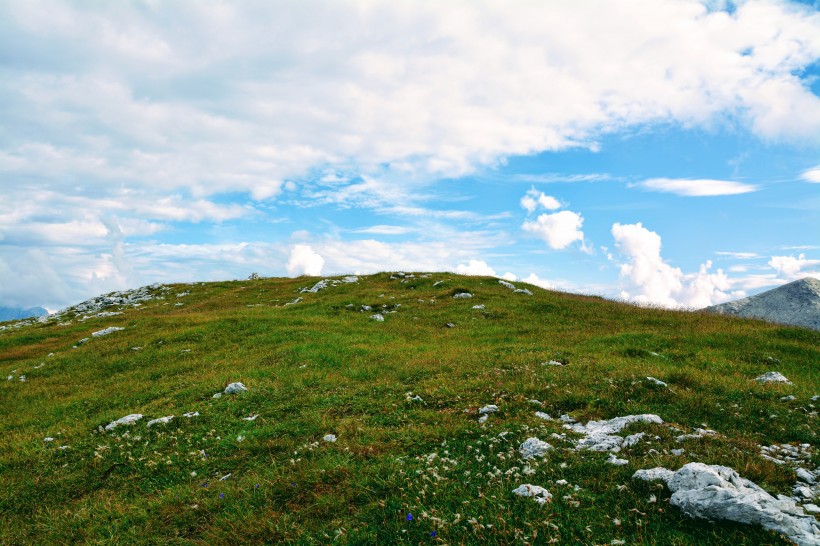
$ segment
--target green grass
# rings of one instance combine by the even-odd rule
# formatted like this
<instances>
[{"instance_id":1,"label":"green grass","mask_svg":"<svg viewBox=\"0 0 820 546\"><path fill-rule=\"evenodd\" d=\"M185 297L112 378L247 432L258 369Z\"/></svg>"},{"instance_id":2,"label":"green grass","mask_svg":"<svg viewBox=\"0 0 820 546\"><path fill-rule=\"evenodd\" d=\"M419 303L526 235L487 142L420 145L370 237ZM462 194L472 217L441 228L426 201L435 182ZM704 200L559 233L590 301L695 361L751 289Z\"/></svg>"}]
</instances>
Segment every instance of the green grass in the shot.
<instances>
[{"instance_id":1,"label":"green grass","mask_svg":"<svg viewBox=\"0 0 820 546\"><path fill-rule=\"evenodd\" d=\"M228 544L237 542L303 544L548 544L608 544L615 538L630 544L786 544L780 537L755 527L691 520L668 504L668 490L630 479L636 469L663 466L675 469L690 461L728 465L774 494L790 492L794 471L760 458L758 445L817 442L817 412L810 398L820 392L820 333L721 316L638 308L596 298L532 289L533 297L513 293L493 279L436 274L403 282L381 273L312 294L297 293L319 279L270 279L174 286L160 298L113 317L33 325L0 333L0 544ZM707 425L720 436L677 443L666 425L634 425L628 432L645 431L661 439L624 449L625 468L606 464L606 454L574 451L570 442L549 437L566 432L559 422L536 419L535 409L557 416L566 412L580 421L651 412L684 430ZM529 436L539 436L557 447L526 476L517 446ZM549 488L555 499L544 507L510 492L524 482ZM759 385L752 378L774 369L792 379L794 386ZM142 422L107 433L101 426L130 413L144 413ZM359 308L401 305L380 324ZM109 325L126 329L72 348L77 341ZM240 380L250 391L213 400L211 395ZM489 403L500 406L484 426L477 423L477 409ZM146 420L173 414L172 423L147 428ZM646 375L669 382L669 390L648 384ZM473 299L452 299L461 289L474 293ZM563 367L541 366L550 358L569 363ZM335 444L321 441L327 433L338 435ZM668 451L679 446L687 451L677 458ZM423 397L424 403L409 401L407 392ZM303 302L285 306L299 294Z\"/></svg>"}]
</instances>

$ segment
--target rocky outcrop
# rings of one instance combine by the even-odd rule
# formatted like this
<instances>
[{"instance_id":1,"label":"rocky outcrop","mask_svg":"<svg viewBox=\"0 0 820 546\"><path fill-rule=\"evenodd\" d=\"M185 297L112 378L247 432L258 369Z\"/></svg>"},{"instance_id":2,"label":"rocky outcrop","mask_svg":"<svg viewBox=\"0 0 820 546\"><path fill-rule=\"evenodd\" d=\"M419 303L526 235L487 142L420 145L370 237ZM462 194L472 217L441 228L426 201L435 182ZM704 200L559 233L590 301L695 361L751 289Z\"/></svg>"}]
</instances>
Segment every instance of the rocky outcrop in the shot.
<instances>
[{"instance_id":1,"label":"rocky outcrop","mask_svg":"<svg viewBox=\"0 0 820 546\"><path fill-rule=\"evenodd\" d=\"M820 330L820 280L811 277L807 277L757 295L726 303L705 308L705 311L748 318L755 318L777 323L799 326L816 330Z\"/></svg>"}]
</instances>

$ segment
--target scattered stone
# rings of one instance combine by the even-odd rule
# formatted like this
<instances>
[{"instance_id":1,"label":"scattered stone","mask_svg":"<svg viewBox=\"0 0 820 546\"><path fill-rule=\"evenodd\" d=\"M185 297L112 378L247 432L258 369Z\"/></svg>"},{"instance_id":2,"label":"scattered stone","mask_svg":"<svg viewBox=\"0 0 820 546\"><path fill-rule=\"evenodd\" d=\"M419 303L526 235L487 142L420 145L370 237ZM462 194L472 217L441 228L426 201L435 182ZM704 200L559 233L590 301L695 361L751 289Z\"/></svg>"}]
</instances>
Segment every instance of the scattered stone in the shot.
<instances>
[{"instance_id":1,"label":"scattered stone","mask_svg":"<svg viewBox=\"0 0 820 546\"><path fill-rule=\"evenodd\" d=\"M792 384L790 380L778 372L771 371L757 377L755 380L762 383L779 383Z\"/></svg>"},{"instance_id":2,"label":"scattered stone","mask_svg":"<svg viewBox=\"0 0 820 546\"><path fill-rule=\"evenodd\" d=\"M311 288L302 288L299 293L316 293L328 287L330 282L326 279L318 282Z\"/></svg>"},{"instance_id":3,"label":"scattered stone","mask_svg":"<svg viewBox=\"0 0 820 546\"><path fill-rule=\"evenodd\" d=\"M217 392L211 397L214 399L218 399L222 397L222 392Z\"/></svg>"},{"instance_id":4,"label":"scattered stone","mask_svg":"<svg viewBox=\"0 0 820 546\"><path fill-rule=\"evenodd\" d=\"M535 411L535 416L541 419L546 420L552 420L551 416L546 413L538 411L536 413Z\"/></svg>"},{"instance_id":5,"label":"scattered stone","mask_svg":"<svg viewBox=\"0 0 820 546\"><path fill-rule=\"evenodd\" d=\"M535 437L530 437L519 446L519 451L523 458L525 459L542 458L549 450L553 449L553 446Z\"/></svg>"},{"instance_id":6,"label":"scattered stone","mask_svg":"<svg viewBox=\"0 0 820 546\"><path fill-rule=\"evenodd\" d=\"M485 305L483 304L479 304L481 305L475 305L471 308L474 309L481 310L485 309Z\"/></svg>"},{"instance_id":7,"label":"scattered stone","mask_svg":"<svg viewBox=\"0 0 820 546\"><path fill-rule=\"evenodd\" d=\"M185 291L181 293L177 293L176 296L177 298L184 297L190 295L190 291Z\"/></svg>"},{"instance_id":8,"label":"scattered stone","mask_svg":"<svg viewBox=\"0 0 820 546\"><path fill-rule=\"evenodd\" d=\"M511 290L516 290L516 286L511 283L507 281L503 280L499 280L498 282L503 286Z\"/></svg>"},{"instance_id":9,"label":"scattered stone","mask_svg":"<svg viewBox=\"0 0 820 546\"><path fill-rule=\"evenodd\" d=\"M254 415L242 418L244 420L248 421L252 421L256 420L259 416L259 414L256 414Z\"/></svg>"},{"instance_id":10,"label":"scattered stone","mask_svg":"<svg viewBox=\"0 0 820 546\"><path fill-rule=\"evenodd\" d=\"M142 347L140 346L136 346L131 348L132 351L138 351L142 350Z\"/></svg>"},{"instance_id":11,"label":"scattered stone","mask_svg":"<svg viewBox=\"0 0 820 546\"><path fill-rule=\"evenodd\" d=\"M11 381L15 378L14 377L13 375L9 375L8 377L7 375L7 380L10 381Z\"/></svg>"},{"instance_id":12,"label":"scattered stone","mask_svg":"<svg viewBox=\"0 0 820 546\"><path fill-rule=\"evenodd\" d=\"M183 414L184 417L189 418L197 417L200 415L198 411L193 411L195 412L188 412Z\"/></svg>"},{"instance_id":13,"label":"scattered stone","mask_svg":"<svg viewBox=\"0 0 820 546\"><path fill-rule=\"evenodd\" d=\"M672 449L670 450L672 454L676 456L680 456L684 454L685 453L685 449L681 448L677 449Z\"/></svg>"},{"instance_id":14,"label":"scattered stone","mask_svg":"<svg viewBox=\"0 0 820 546\"><path fill-rule=\"evenodd\" d=\"M243 383L239 382L235 382L230 384L225 388L224 393L227 394L237 394L248 390Z\"/></svg>"},{"instance_id":15,"label":"scattered stone","mask_svg":"<svg viewBox=\"0 0 820 546\"><path fill-rule=\"evenodd\" d=\"M99 337L104 336L117 331L121 331L125 329L122 327L114 327L112 326L99 331L94 332L92 333L92 337Z\"/></svg>"},{"instance_id":16,"label":"scattered stone","mask_svg":"<svg viewBox=\"0 0 820 546\"><path fill-rule=\"evenodd\" d=\"M356 276L346 276L341 280L345 283L355 283L359 281L359 278Z\"/></svg>"},{"instance_id":17,"label":"scattered stone","mask_svg":"<svg viewBox=\"0 0 820 546\"><path fill-rule=\"evenodd\" d=\"M301 302L302 301L302 297L298 297L293 300L284 304L286 306L297 304Z\"/></svg>"},{"instance_id":18,"label":"scattered stone","mask_svg":"<svg viewBox=\"0 0 820 546\"><path fill-rule=\"evenodd\" d=\"M544 366L556 366L560 367L565 365L564 363L556 360L548 360L550 361L542 362L541 365Z\"/></svg>"},{"instance_id":19,"label":"scattered stone","mask_svg":"<svg viewBox=\"0 0 820 546\"><path fill-rule=\"evenodd\" d=\"M534 399L530 399L528 402L535 405L541 406L545 405L541 401Z\"/></svg>"},{"instance_id":20,"label":"scattered stone","mask_svg":"<svg viewBox=\"0 0 820 546\"><path fill-rule=\"evenodd\" d=\"M649 382L661 387L666 387L669 385L665 382L650 376L647 376L646 379Z\"/></svg>"},{"instance_id":21,"label":"scattered stone","mask_svg":"<svg viewBox=\"0 0 820 546\"><path fill-rule=\"evenodd\" d=\"M444 280L441 280L434 282L432 286L435 287L436 287L440 285L445 282Z\"/></svg>"},{"instance_id":22,"label":"scattered stone","mask_svg":"<svg viewBox=\"0 0 820 546\"><path fill-rule=\"evenodd\" d=\"M718 433L711 429L695 428L694 433L681 435L676 436L675 439L678 443L686 440L695 439L699 439L705 437L714 437L718 435Z\"/></svg>"},{"instance_id":23,"label":"scattered stone","mask_svg":"<svg viewBox=\"0 0 820 546\"><path fill-rule=\"evenodd\" d=\"M468 299L473 297L472 293L466 292L459 292L454 295L453 298L458 299Z\"/></svg>"},{"instance_id":24,"label":"scattered stone","mask_svg":"<svg viewBox=\"0 0 820 546\"><path fill-rule=\"evenodd\" d=\"M649 469L643 469L636 471L633 475L633 479L640 479L646 481L651 481L660 480L664 482L668 482L674 474L674 471L661 467L657 467Z\"/></svg>"},{"instance_id":25,"label":"scattered stone","mask_svg":"<svg viewBox=\"0 0 820 546\"><path fill-rule=\"evenodd\" d=\"M608 463L618 466L623 466L628 464L629 462L628 460L619 458L617 457L612 453L610 453L609 457L607 460Z\"/></svg>"},{"instance_id":26,"label":"scattered stone","mask_svg":"<svg viewBox=\"0 0 820 546\"><path fill-rule=\"evenodd\" d=\"M482 414L478 419L478 423L481 424L485 423L488 419L489 418L489 414Z\"/></svg>"},{"instance_id":27,"label":"scattered stone","mask_svg":"<svg viewBox=\"0 0 820 546\"><path fill-rule=\"evenodd\" d=\"M820 530L814 517L805 515L791 499L774 497L754 483L739 476L735 470L724 466L689 463L673 474L666 484L673 493L669 503L678 507L688 516L715 521L723 519L748 524L758 524L769 530L780 533L799 545L820 545Z\"/></svg>"},{"instance_id":28,"label":"scattered stone","mask_svg":"<svg viewBox=\"0 0 820 546\"><path fill-rule=\"evenodd\" d=\"M641 432L635 434L629 435L624 439L623 444L624 447L630 447L635 445L641 441L647 433Z\"/></svg>"},{"instance_id":29,"label":"scattered stone","mask_svg":"<svg viewBox=\"0 0 820 546\"><path fill-rule=\"evenodd\" d=\"M787 395L789 396L784 396L779 399L782 401L791 401L795 400L795 396L793 395Z\"/></svg>"},{"instance_id":30,"label":"scattered stone","mask_svg":"<svg viewBox=\"0 0 820 546\"><path fill-rule=\"evenodd\" d=\"M150 427L156 424L166 424L170 422L174 417L173 415L168 415L170 416L167 416L151 420L147 422L147 426Z\"/></svg>"},{"instance_id":31,"label":"scattered stone","mask_svg":"<svg viewBox=\"0 0 820 546\"><path fill-rule=\"evenodd\" d=\"M370 316L370 319L374 320L378 322L384 322L385 319L384 318L382 314L378 313Z\"/></svg>"},{"instance_id":32,"label":"scattered stone","mask_svg":"<svg viewBox=\"0 0 820 546\"><path fill-rule=\"evenodd\" d=\"M532 296L533 294L530 290L526 289L517 289L513 291L515 292L514 293L526 294L524 295Z\"/></svg>"},{"instance_id":33,"label":"scattered stone","mask_svg":"<svg viewBox=\"0 0 820 546\"><path fill-rule=\"evenodd\" d=\"M89 341L90 341L91 338L88 337L80 339L77 343L77 345L81 345ZM105 334L100 334L103 335Z\"/></svg>"},{"instance_id":34,"label":"scattered stone","mask_svg":"<svg viewBox=\"0 0 820 546\"><path fill-rule=\"evenodd\" d=\"M60 450L64 450L69 449L70 446L66 445L62 445L57 448Z\"/></svg>"},{"instance_id":35,"label":"scattered stone","mask_svg":"<svg viewBox=\"0 0 820 546\"><path fill-rule=\"evenodd\" d=\"M44 437L44 442L53 442L54 440L54 438L52 437L46 437L45 439Z\"/></svg>"},{"instance_id":36,"label":"scattered stone","mask_svg":"<svg viewBox=\"0 0 820 546\"><path fill-rule=\"evenodd\" d=\"M228 473L220 478L219 481L224 481L228 479L232 476L232 473Z\"/></svg>"},{"instance_id":37,"label":"scattered stone","mask_svg":"<svg viewBox=\"0 0 820 546\"><path fill-rule=\"evenodd\" d=\"M480 415L497 412L499 409L497 405L489 404L479 409L479 413Z\"/></svg>"},{"instance_id":38,"label":"scattered stone","mask_svg":"<svg viewBox=\"0 0 820 546\"><path fill-rule=\"evenodd\" d=\"M808 503L809 504L805 504L801 507L803 507L804 511L810 514L820 514L820 507L814 504Z\"/></svg>"},{"instance_id":39,"label":"scattered stone","mask_svg":"<svg viewBox=\"0 0 820 546\"><path fill-rule=\"evenodd\" d=\"M131 425L143 418L143 414L130 414L112 422L105 426L105 430L112 430L121 425Z\"/></svg>"},{"instance_id":40,"label":"scattered stone","mask_svg":"<svg viewBox=\"0 0 820 546\"><path fill-rule=\"evenodd\" d=\"M323 437L323 441L332 443L337 441L337 437L333 434L328 434Z\"/></svg>"},{"instance_id":41,"label":"scattered stone","mask_svg":"<svg viewBox=\"0 0 820 546\"><path fill-rule=\"evenodd\" d=\"M528 484L523 484L511 492L515 494L524 497L532 497L535 501L541 505L543 505L547 502L551 501L552 497L548 490L540 486Z\"/></svg>"},{"instance_id":42,"label":"scattered stone","mask_svg":"<svg viewBox=\"0 0 820 546\"><path fill-rule=\"evenodd\" d=\"M658 424L662 424L663 420L659 416L652 414L643 414L618 417L609 420L597 421L591 421L584 425L579 423L563 425L564 427L585 436L577 442L576 449L581 450L604 451L618 452L625 439L615 434L629 425L640 422Z\"/></svg>"},{"instance_id":43,"label":"scattered stone","mask_svg":"<svg viewBox=\"0 0 820 546\"><path fill-rule=\"evenodd\" d=\"M21 382L25 382L26 380L26 375L20 375L19 377L19 381Z\"/></svg>"},{"instance_id":44,"label":"scattered stone","mask_svg":"<svg viewBox=\"0 0 820 546\"><path fill-rule=\"evenodd\" d=\"M454 323L450 322L449 322L444 325L448 328L454 328L457 326Z\"/></svg>"},{"instance_id":45,"label":"scattered stone","mask_svg":"<svg viewBox=\"0 0 820 546\"><path fill-rule=\"evenodd\" d=\"M813 474L809 471L803 468L796 468L795 472L798 479L799 480L808 484L814 484L816 480Z\"/></svg>"}]
</instances>

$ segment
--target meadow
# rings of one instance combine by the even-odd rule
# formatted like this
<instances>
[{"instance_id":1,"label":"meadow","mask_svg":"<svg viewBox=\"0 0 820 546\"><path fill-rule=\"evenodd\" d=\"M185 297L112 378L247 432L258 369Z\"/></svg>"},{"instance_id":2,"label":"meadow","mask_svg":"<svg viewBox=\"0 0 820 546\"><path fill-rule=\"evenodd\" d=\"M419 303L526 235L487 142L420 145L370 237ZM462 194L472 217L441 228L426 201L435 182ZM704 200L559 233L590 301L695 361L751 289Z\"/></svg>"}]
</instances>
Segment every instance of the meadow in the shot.
<instances>
[{"instance_id":1,"label":"meadow","mask_svg":"<svg viewBox=\"0 0 820 546\"><path fill-rule=\"evenodd\" d=\"M230 544L239 542L286 544L788 544L784 539L759 527L690 519L668 504L670 493L662 484L632 480L635 470L663 466L674 470L691 461L729 466L773 494L792 494L796 469L761 456L761 446L806 444L804 467L820 466L816 394L820 394L820 332L702 313L641 308L599 298L549 291L519 283L533 295L512 291L493 278L435 274L378 274L304 293L320 278L269 279L172 285L151 289L152 298L138 306L110 307L111 317L69 313L56 320L0 330L0 544ZM634 423L625 433L646 432L645 440L618 452L629 464L613 466L607 453L575 450L578 435L565 429L561 414L580 422L646 413L659 415L664 424ZM555 446L544 458L523 461L518 448L533 435ZM511 492L523 483L543 485L554 497L543 505ZM793 384L763 384L753 380L769 370L783 373ZM145 416L135 423L105 430L107 424L131 413ZM248 391L213 398L233 382L242 382ZM700 427L714 433L677 441ZM90 334L111 326L124 328L96 338ZM488 405L498 406L480 423L479 409ZM149 420L174 415L170 422L147 425Z\"/></svg>"}]
</instances>

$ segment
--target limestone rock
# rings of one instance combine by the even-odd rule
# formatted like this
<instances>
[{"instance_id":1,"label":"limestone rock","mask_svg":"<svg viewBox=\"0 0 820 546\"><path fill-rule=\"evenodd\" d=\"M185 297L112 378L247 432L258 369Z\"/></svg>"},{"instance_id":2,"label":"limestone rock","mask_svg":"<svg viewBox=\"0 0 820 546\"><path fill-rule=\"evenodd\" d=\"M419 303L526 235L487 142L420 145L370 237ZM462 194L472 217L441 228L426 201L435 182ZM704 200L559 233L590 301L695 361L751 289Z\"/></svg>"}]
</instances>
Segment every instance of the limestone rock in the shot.
<instances>
[{"instance_id":1,"label":"limestone rock","mask_svg":"<svg viewBox=\"0 0 820 546\"><path fill-rule=\"evenodd\" d=\"M243 383L239 382L235 382L230 384L225 388L224 393L227 394L237 394L248 390Z\"/></svg>"},{"instance_id":2,"label":"limestone rock","mask_svg":"<svg viewBox=\"0 0 820 546\"><path fill-rule=\"evenodd\" d=\"M540 486L528 484L524 484L511 491L515 494L524 497L531 497L540 504L543 505L547 502L551 501L552 497L548 490Z\"/></svg>"},{"instance_id":3,"label":"limestone rock","mask_svg":"<svg viewBox=\"0 0 820 546\"><path fill-rule=\"evenodd\" d=\"M755 380L762 383L767 383L771 382L778 383L792 384L790 380L778 372L771 371L757 377Z\"/></svg>"},{"instance_id":4,"label":"limestone rock","mask_svg":"<svg viewBox=\"0 0 820 546\"><path fill-rule=\"evenodd\" d=\"M130 414L112 422L105 426L105 430L112 430L121 425L131 425L143 418L143 414Z\"/></svg>"},{"instance_id":5,"label":"limestone rock","mask_svg":"<svg viewBox=\"0 0 820 546\"><path fill-rule=\"evenodd\" d=\"M524 459L542 458L549 450L554 449L551 445L535 437L531 437L521 444L519 448L519 451Z\"/></svg>"},{"instance_id":6,"label":"limestone rock","mask_svg":"<svg viewBox=\"0 0 820 546\"><path fill-rule=\"evenodd\" d=\"M726 520L748 524L758 524L767 529L780 533L801 546L820 546L820 530L814 517L808 516L790 499L777 499L752 482L741 477L731 468L700 463L689 463L676 472L668 481L668 487L673 493L669 503L679 508L688 516L713 520Z\"/></svg>"}]
</instances>

